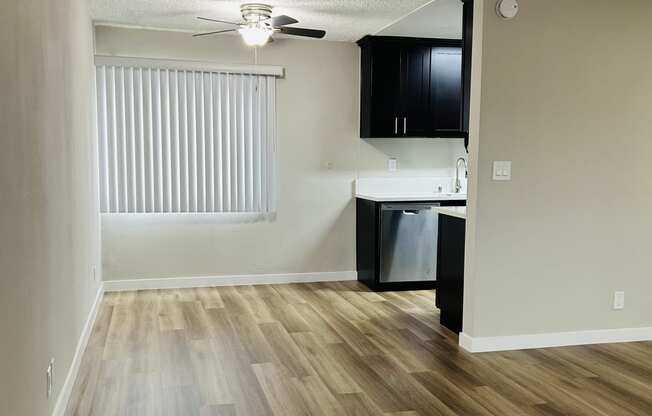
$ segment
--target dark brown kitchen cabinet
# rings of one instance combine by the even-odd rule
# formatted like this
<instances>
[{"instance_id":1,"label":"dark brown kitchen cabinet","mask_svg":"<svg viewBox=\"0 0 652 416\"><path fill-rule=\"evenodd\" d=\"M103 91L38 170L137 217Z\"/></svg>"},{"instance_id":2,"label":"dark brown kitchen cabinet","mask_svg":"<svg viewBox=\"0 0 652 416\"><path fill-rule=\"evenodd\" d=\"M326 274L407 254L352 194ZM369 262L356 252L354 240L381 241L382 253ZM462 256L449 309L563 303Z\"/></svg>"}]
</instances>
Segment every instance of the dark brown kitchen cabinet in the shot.
<instances>
[{"instance_id":1,"label":"dark brown kitchen cabinet","mask_svg":"<svg viewBox=\"0 0 652 416\"><path fill-rule=\"evenodd\" d=\"M361 84L361 138L421 137L464 137L462 115L463 88L462 81L462 41L458 40L373 36L368 36L358 41L362 53Z\"/></svg>"},{"instance_id":2,"label":"dark brown kitchen cabinet","mask_svg":"<svg viewBox=\"0 0 652 416\"><path fill-rule=\"evenodd\" d=\"M432 130L439 132L459 132L462 128L462 99L463 95L462 80L462 50L458 47L435 46L431 50L430 61L431 67L430 90L430 108L435 110L432 119Z\"/></svg>"},{"instance_id":3,"label":"dark brown kitchen cabinet","mask_svg":"<svg viewBox=\"0 0 652 416\"><path fill-rule=\"evenodd\" d=\"M400 105L395 98L401 94L401 86L399 82L384 82L388 79L399 79L401 75L401 50L397 44L389 44L383 53L374 57L376 77L365 80L369 82L368 90L373 91L376 98L372 101L367 102L367 105L365 117L369 117L369 125L373 127L373 132L378 135L393 136L399 133L399 113L401 112ZM363 59L372 59L369 54L363 52Z\"/></svg>"},{"instance_id":4,"label":"dark brown kitchen cabinet","mask_svg":"<svg viewBox=\"0 0 652 416\"><path fill-rule=\"evenodd\" d=\"M401 114L402 118L399 133L402 132L403 136L417 136L422 137L428 135L431 126L429 98L429 94L428 89L424 87L430 84L431 65L430 58L430 48L426 45L414 45L403 47L401 58L403 79L401 83L403 87L400 95L402 98Z\"/></svg>"}]
</instances>

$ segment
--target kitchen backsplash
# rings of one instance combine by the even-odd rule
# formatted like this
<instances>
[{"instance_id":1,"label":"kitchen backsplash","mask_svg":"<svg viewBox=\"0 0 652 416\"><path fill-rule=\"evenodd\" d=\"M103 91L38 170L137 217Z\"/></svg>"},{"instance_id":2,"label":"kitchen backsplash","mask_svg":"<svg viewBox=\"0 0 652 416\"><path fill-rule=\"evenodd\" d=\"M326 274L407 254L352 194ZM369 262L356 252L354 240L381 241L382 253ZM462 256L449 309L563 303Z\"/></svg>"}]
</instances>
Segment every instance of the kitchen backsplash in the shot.
<instances>
[{"instance_id":1,"label":"kitchen backsplash","mask_svg":"<svg viewBox=\"0 0 652 416\"><path fill-rule=\"evenodd\" d=\"M355 192L361 194L417 194L440 193L454 193L454 177L369 177L358 179L355 183ZM461 182L462 188L460 193L466 194L466 188L467 182L466 178L462 177Z\"/></svg>"},{"instance_id":2,"label":"kitchen backsplash","mask_svg":"<svg viewBox=\"0 0 652 416\"><path fill-rule=\"evenodd\" d=\"M463 139L382 139L360 140L358 156L358 178L375 177L455 177L455 163L458 157L467 157ZM387 165L389 158L397 158L397 171L389 172Z\"/></svg>"}]
</instances>

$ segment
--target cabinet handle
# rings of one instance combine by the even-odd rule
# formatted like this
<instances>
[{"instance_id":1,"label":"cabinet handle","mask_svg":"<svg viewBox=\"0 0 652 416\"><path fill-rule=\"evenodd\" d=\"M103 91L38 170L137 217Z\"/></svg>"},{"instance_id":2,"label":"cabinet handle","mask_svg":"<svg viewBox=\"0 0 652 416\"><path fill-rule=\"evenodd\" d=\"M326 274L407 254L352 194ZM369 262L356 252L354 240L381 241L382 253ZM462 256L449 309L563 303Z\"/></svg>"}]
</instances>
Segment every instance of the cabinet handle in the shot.
<instances>
[{"instance_id":1,"label":"cabinet handle","mask_svg":"<svg viewBox=\"0 0 652 416\"><path fill-rule=\"evenodd\" d=\"M407 117L404 117L403 129L403 133L404 135L406 134L407 126Z\"/></svg>"},{"instance_id":2,"label":"cabinet handle","mask_svg":"<svg viewBox=\"0 0 652 416\"><path fill-rule=\"evenodd\" d=\"M398 133L398 117L395 117L395 135L399 134Z\"/></svg>"}]
</instances>

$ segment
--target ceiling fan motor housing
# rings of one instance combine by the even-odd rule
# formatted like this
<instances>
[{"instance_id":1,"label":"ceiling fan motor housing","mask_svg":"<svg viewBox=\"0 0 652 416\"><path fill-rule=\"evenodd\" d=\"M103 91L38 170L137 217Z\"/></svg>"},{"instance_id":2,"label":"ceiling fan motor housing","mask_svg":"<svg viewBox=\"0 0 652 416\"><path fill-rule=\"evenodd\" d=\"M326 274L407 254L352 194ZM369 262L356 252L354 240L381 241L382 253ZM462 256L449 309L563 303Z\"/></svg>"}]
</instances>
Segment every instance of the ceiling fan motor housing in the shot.
<instances>
[{"instance_id":1,"label":"ceiling fan motor housing","mask_svg":"<svg viewBox=\"0 0 652 416\"><path fill-rule=\"evenodd\" d=\"M241 13L244 20L248 23L259 23L271 19L272 11L272 6L260 3L247 3L241 5Z\"/></svg>"}]
</instances>

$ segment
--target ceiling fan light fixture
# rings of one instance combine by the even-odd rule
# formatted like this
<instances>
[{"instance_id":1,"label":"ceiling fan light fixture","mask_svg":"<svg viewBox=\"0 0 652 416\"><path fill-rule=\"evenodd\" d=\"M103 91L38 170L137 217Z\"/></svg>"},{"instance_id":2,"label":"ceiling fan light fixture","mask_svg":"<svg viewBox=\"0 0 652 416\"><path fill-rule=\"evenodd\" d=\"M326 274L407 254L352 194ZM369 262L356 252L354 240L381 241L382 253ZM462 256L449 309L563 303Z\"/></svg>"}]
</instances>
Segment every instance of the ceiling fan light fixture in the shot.
<instances>
[{"instance_id":1,"label":"ceiling fan light fixture","mask_svg":"<svg viewBox=\"0 0 652 416\"><path fill-rule=\"evenodd\" d=\"M273 32L273 30L265 25L260 23L256 24L241 26L238 30L244 41L248 46L264 46L268 41Z\"/></svg>"},{"instance_id":2,"label":"ceiling fan light fixture","mask_svg":"<svg viewBox=\"0 0 652 416\"><path fill-rule=\"evenodd\" d=\"M242 22L235 22L203 17L197 17L201 20L232 25L236 27L229 29L193 34L194 37L219 34L237 31L242 36L243 40L247 45L255 47L263 46L270 41L273 34L277 32L286 35L322 39L327 33L323 30L319 30L289 26L299 22L298 20L286 15L282 15L272 16L272 6L259 3L246 3L241 5Z\"/></svg>"}]
</instances>

